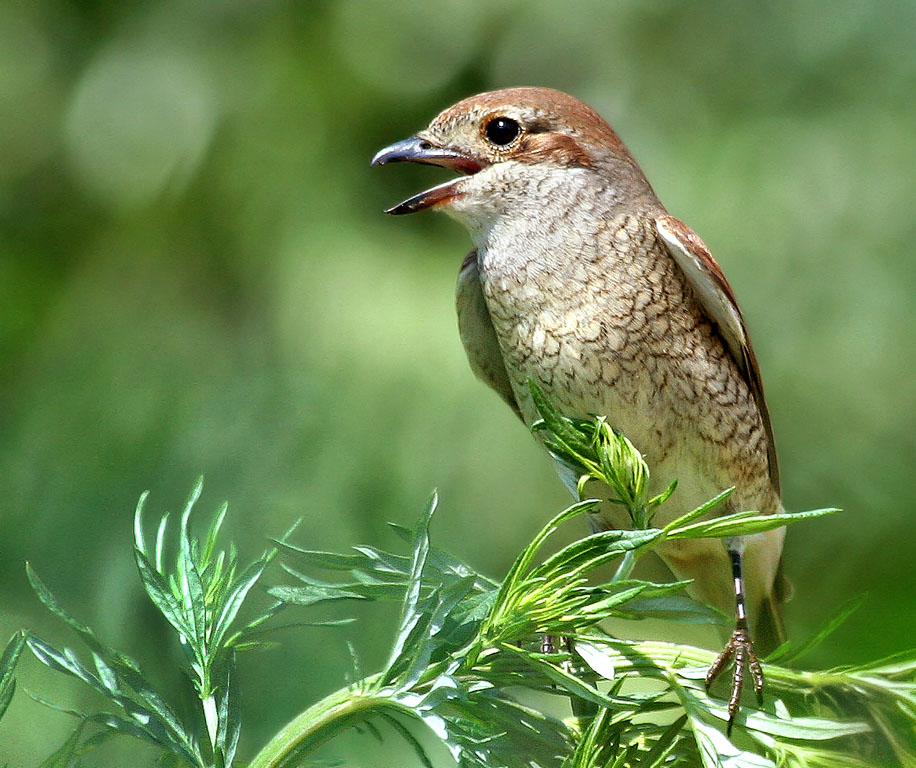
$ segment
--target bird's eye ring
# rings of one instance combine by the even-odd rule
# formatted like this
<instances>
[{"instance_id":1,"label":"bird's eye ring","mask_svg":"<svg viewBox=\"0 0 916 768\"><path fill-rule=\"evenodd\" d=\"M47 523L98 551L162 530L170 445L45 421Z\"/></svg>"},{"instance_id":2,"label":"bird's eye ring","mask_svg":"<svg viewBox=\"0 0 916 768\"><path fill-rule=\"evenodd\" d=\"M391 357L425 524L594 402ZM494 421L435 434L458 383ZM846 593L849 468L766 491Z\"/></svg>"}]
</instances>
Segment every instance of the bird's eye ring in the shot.
<instances>
[{"instance_id":1,"label":"bird's eye ring","mask_svg":"<svg viewBox=\"0 0 916 768\"><path fill-rule=\"evenodd\" d=\"M487 123L484 130L487 140L492 144L501 147L509 146L521 133L521 127L517 121L511 118L502 116L494 118Z\"/></svg>"}]
</instances>

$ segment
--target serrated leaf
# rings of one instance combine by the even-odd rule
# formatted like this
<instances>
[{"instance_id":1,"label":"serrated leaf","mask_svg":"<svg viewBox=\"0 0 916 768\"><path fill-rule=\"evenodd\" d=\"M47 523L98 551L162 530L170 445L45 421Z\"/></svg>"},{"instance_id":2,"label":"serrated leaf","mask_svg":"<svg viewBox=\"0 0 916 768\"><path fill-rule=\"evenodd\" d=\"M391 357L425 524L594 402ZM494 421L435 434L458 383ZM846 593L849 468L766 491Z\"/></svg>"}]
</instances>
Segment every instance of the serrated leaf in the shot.
<instances>
[{"instance_id":1,"label":"serrated leaf","mask_svg":"<svg viewBox=\"0 0 916 768\"><path fill-rule=\"evenodd\" d=\"M364 562L365 558L359 555L347 555L316 550L304 549L288 542L275 539L270 541L282 552L301 558L309 565L332 570L350 571L357 568Z\"/></svg>"},{"instance_id":2,"label":"serrated leaf","mask_svg":"<svg viewBox=\"0 0 916 768\"><path fill-rule=\"evenodd\" d=\"M393 650L385 669L385 682L397 681L399 688L408 688L417 680L429 661L432 649L429 629L432 617L429 612L417 611L400 626Z\"/></svg>"},{"instance_id":3,"label":"serrated leaf","mask_svg":"<svg viewBox=\"0 0 916 768\"><path fill-rule=\"evenodd\" d=\"M165 706L158 694L148 698L157 705L153 710L142 706L140 702L147 703L146 691L136 691L136 698L127 690L116 683L109 687L83 665L69 649L60 651L36 636L30 635L26 642L37 659L49 667L79 679L120 707L129 715L130 719L126 721L132 725L130 733L142 733L145 739L164 747L189 752L190 740L174 714ZM105 718L117 718L106 713Z\"/></svg>"},{"instance_id":4,"label":"serrated leaf","mask_svg":"<svg viewBox=\"0 0 916 768\"><path fill-rule=\"evenodd\" d=\"M549 521L547 525L538 532L533 540L517 557L499 588L494 599L491 614L484 622L484 632L505 607L507 602L533 561L538 551L549 536L553 534L563 522L586 512L599 504L599 500L586 500L573 505L564 510Z\"/></svg>"},{"instance_id":5,"label":"serrated leaf","mask_svg":"<svg viewBox=\"0 0 916 768\"><path fill-rule=\"evenodd\" d=\"M436 590L429 598L428 605L424 607L424 615L428 616L430 620L418 622L415 632L425 632L425 636L405 647L410 648L409 664L398 680L400 686L409 687L419 681L433 657L440 658L450 649L440 649L445 637L440 636L448 624L451 611L474 588L474 576L469 576L462 582L450 585L442 590Z\"/></svg>"},{"instance_id":6,"label":"serrated leaf","mask_svg":"<svg viewBox=\"0 0 916 768\"><path fill-rule=\"evenodd\" d=\"M279 585L268 588L267 592L270 596L287 604L302 607L306 607L323 603L344 600L371 600L364 594L336 588L302 587Z\"/></svg>"}]
</instances>

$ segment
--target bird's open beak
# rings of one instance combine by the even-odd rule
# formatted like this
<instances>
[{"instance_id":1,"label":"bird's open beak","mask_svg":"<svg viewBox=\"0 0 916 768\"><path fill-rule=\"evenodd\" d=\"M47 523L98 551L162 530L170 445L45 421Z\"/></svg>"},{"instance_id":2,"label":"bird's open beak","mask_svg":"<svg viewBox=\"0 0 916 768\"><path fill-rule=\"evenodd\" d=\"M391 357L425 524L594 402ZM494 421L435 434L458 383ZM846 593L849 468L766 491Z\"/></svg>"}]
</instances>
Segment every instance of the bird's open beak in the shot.
<instances>
[{"instance_id":1,"label":"bird's open beak","mask_svg":"<svg viewBox=\"0 0 916 768\"><path fill-rule=\"evenodd\" d=\"M385 147L374 156L371 162L372 166L396 162L408 162L435 165L451 169L466 175L474 174L485 166L480 161L452 149L434 146L428 141L416 135ZM460 190L456 187L459 179L449 181L431 188L412 197L387 210L386 213L396 215L416 212L448 202L460 196Z\"/></svg>"}]
</instances>

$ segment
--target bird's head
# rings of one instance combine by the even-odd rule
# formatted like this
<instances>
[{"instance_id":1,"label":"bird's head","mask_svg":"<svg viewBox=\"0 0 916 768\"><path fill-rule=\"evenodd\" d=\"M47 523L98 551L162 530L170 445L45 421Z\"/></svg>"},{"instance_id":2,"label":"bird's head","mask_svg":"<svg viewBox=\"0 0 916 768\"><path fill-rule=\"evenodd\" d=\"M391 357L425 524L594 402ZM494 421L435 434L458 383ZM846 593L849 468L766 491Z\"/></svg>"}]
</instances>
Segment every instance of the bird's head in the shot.
<instances>
[{"instance_id":1,"label":"bird's head","mask_svg":"<svg viewBox=\"0 0 916 768\"><path fill-rule=\"evenodd\" d=\"M590 174L604 186L617 187L618 196L652 194L643 174L614 131L600 115L579 100L553 89L524 87L494 91L467 98L438 114L427 128L376 153L371 165L405 162L439 165L459 172L464 175L421 192L386 211L392 214L411 213L429 208L439 208L466 223L563 192L564 171Z\"/></svg>"}]
</instances>

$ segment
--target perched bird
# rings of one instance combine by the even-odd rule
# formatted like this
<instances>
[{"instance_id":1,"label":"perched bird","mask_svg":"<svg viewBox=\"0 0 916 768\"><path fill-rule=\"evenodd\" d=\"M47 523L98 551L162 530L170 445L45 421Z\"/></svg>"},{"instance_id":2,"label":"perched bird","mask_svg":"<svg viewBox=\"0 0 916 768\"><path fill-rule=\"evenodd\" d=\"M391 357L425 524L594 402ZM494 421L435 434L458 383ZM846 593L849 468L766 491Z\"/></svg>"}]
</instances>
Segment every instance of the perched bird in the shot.
<instances>
[{"instance_id":1,"label":"perched bird","mask_svg":"<svg viewBox=\"0 0 916 768\"><path fill-rule=\"evenodd\" d=\"M766 515L782 511L775 447L758 366L734 293L701 239L686 225L666 212L635 160L606 121L587 105L564 93L544 88L515 88L474 95L441 112L422 132L380 150L371 163L412 162L442 166L464 174L394 205L387 213L404 214L435 207L466 226L475 246L460 268L456 295L460 335L472 368L529 426L538 418L527 384L529 376L566 416L602 415L646 454L659 492L676 477L678 489L658 513L661 525L734 485L723 512L755 510ZM784 636L779 613L780 565L784 528L747 537L668 541L659 546L659 554L677 578L692 578L692 595L718 608L736 612L735 630L707 676L707 687L732 659L735 663L729 707L729 730L737 714L745 666L749 667L759 699L764 680L754 647L768 651ZM598 528L623 527L629 522L607 509L596 522Z\"/></svg>"}]
</instances>

